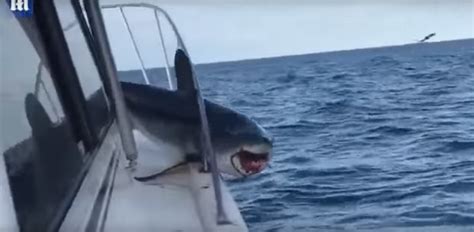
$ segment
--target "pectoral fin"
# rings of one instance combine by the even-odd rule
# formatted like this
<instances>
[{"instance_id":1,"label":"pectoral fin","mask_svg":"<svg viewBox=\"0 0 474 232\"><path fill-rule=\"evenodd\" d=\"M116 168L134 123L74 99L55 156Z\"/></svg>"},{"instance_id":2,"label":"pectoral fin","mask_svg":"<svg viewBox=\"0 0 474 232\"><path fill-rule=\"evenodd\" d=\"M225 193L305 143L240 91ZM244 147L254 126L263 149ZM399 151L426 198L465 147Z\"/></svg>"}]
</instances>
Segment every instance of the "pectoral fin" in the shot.
<instances>
[{"instance_id":1,"label":"pectoral fin","mask_svg":"<svg viewBox=\"0 0 474 232\"><path fill-rule=\"evenodd\" d=\"M183 168L186 168L186 166L188 162L186 161L182 161L157 173L151 175L145 176L140 176L134 177L136 181L145 182L152 180L154 180L162 176L176 174L183 171Z\"/></svg>"}]
</instances>

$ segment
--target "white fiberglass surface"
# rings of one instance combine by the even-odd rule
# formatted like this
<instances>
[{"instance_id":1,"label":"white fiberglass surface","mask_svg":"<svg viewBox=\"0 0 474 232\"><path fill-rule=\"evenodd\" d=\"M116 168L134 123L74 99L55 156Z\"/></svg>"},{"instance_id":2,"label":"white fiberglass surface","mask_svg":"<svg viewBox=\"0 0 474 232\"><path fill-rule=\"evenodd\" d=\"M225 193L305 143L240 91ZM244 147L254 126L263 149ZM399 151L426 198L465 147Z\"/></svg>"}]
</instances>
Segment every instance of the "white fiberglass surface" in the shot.
<instances>
[{"instance_id":1,"label":"white fiberglass surface","mask_svg":"<svg viewBox=\"0 0 474 232\"><path fill-rule=\"evenodd\" d=\"M139 152L139 156L137 169L133 173L125 168L126 162L121 162L116 175L105 227L105 231L115 231L122 229L133 231L201 231L202 226L199 218L198 212L195 207L194 199L189 188L189 172L186 168L182 168L175 174L171 173L161 178L162 182L145 183L139 182L134 179L135 176L145 176L160 172L165 168L177 162L179 158L177 152L167 148L165 145L158 146L139 134L135 133Z\"/></svg>"},{"instance_id":2,"label":"white fiberglass surface","mask_svg":"<svg viewBox=\"0 0 474 232\"><path fill-rule=\"evenodd\" d=\"M112 197L110 202L105 225L105 231L127 230L132 231L230 231L247 231L247 230L236 204L228 190L224 186L224 205L232 225L216 226L215 221L216 216L214 194L210 173L199 173L200 164L183 165L157 178L144 182L135 181L134 176L148 176L159 172L181 160L183 155L164 144L157 144L148 140L139 133L135 132L139 154L137 169L133 172L125 168L126 163L124 157L120 157L121 161L118 168L113 188Z\"/></svg>"}]
</instances>

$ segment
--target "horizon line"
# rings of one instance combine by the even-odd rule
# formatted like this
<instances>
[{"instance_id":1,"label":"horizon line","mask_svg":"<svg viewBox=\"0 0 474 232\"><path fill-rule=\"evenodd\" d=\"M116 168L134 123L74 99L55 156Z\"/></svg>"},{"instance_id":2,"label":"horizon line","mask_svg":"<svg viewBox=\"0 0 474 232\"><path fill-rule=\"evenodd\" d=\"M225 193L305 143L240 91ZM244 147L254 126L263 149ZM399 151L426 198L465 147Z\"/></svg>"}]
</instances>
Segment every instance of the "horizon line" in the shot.
<instances>
[{"instance_id":1,"label":"horizon line","mask_svg":"<svg viewBox=\"0 0 474 232\"><path fill-rule=\"evenodd\" d=\"M229 60L215 61L199 63L192 63L195 65L210 65L224 63L240 62L260 60L279 58L290 57L304 56L308 55L323 54L341 52L358 51L356 50L373 49L382 48L395 47L411 45L424 44L428 44L448 42L452 42L466 40L474 40L474 36L470 38L467 38L447 40L436 41L426 42L417 42L401 44L396 44L384 46L362 47L350 49L336 50L321 51L304 53L292 54L281 55L250 58L239 59L235 60ZM191 57L192 60L192 54Z\"/></svg>"},{"instance_id":2,"label":"horizon line","mask_svg":"<svg viewBox=\"0 0 474 232\"><path fill-rule=\"evenodd\" d=\"M348 52L360 50L371 49L377 49L384 48L397 47L413 45L429 44L440 43L451 42L469 40L474 40L474 37L470 38L457 39L437 41L425 42L417 42L402 44L397 44L384 46L364 47L355 48L351 49L337 50L321 51L295 54L291 54L274 56L258 57L252 58L248 58L233 60L228 60L216 61L200 63L193 63L193 65L198 66L214 65L221 64L239 62L247 62L259 60L274 59L290 57L306 56L309 55L324 54L342 52ZM135 71L140 69L139 66L138 68L130 69L116 70L119 72ZM147 67L146 70L158 68L164 68L162 67ZM191 59L192 61L192 54Z\"/></svg>"}]
</instances>

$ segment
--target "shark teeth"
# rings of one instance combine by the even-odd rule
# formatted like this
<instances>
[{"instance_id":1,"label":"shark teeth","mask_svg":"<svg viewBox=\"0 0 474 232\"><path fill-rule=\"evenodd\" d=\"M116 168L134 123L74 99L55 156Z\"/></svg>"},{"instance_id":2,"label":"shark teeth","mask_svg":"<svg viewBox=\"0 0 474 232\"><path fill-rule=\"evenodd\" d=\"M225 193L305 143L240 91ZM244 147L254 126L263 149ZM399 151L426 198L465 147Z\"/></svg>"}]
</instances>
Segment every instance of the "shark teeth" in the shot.
<instances>
[{"instance_id":1,"label":"shark teeth","mask_svg":"<svg viewBox=\"0 0 474 232\"><path fill-rule=\"evenodd\" d=\"M242 149L240 151L235 154L238 158L239 164L236 168L240 169L239 172L249 175L261 172L266 166L269 160L269 153L255 153Z\"/></svg>"},{"instance_id":2,"label":"shark teeth","mask_svg":"<svg viewBox=\"0 0 474 232\"><path fill-rule=\"evenodd\" d=\"M231 155L231 163L235 170L243 176L249 176L260 172L268 166L271 159L271 155L272 147L265 144L256 144L254 145L245 145L241 147L237 150Z\"/></svg>"}]
</instances>

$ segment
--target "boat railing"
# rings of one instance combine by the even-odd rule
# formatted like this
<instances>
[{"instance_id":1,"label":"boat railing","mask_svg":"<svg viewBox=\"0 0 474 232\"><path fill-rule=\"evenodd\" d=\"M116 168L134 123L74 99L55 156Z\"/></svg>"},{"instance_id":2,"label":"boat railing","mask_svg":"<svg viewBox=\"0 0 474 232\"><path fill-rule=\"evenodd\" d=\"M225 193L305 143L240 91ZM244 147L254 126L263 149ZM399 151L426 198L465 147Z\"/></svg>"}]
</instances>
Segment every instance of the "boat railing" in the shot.
<instances>
[{"instance_id":1,"label":"boat railing","mask_svg":"<svg viewBox=\"0 0 474 232\"><path fill-rule=\"evenodd\" d=\"M101 5L102 10L118 9L126 27L130 38L133 44L134 50L139 60L142 75L146 84L150 85L151 83L146 71L147 70L143 61L143 57L137 44L137 41L131 29L128 17L123 10L126 8L143 8L152 9L154 12L155 21L158 29L162 50L165 57L165 68L169 86L170 89L174 90L176 89L171 72L170 63L164 41L163 32L159 15L163 15L164 17L171 27L176 37L179 49L182 49L189 58L189 55L181 36L176 26L166 11L156 5L149 3L123 3L119 4L105 4ZM196 96L196 100L198 105L201 125L201 144L203 156L202 163L204 172L211 172L214 191L216 204L217 218L217 224L225 224L229 223L223 204L220 179L220 176L218 172L216 157L212 147L208 120L205 108L203 97L202 97L196 73L194 69L192 69L193 75L192 75Z\"/></svg>"}]
</instances>

